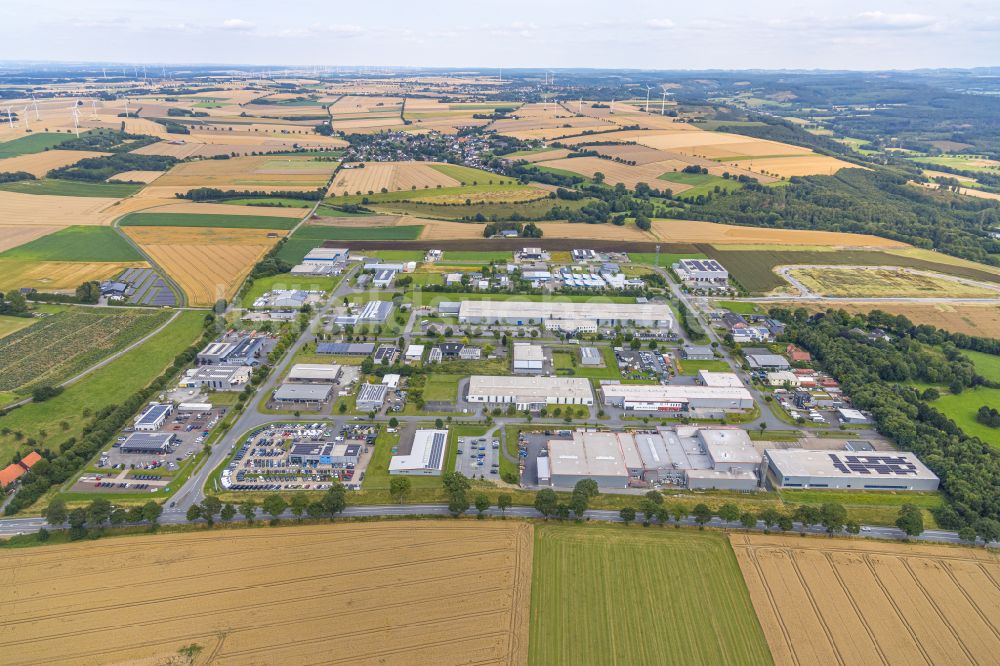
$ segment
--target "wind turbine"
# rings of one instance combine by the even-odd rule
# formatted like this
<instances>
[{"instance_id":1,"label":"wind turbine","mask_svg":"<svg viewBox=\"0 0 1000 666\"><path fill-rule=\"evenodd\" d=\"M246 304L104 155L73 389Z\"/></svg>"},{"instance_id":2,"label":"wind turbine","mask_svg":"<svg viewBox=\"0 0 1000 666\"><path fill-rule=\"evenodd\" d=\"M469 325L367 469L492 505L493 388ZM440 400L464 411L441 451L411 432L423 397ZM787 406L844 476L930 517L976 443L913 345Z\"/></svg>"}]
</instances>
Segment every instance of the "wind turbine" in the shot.
<instances>
[{"instance_id":1,"label":"wind turbine","mask_svg":"<svg viewBox=\"0 0 1000 666\"><path fill-rule=\"evenodd\" d=\"M107 80L107 76L106 69L107 68L103 67L102 68L103 77L105 81Z\"/></svg>"},{"instance_id":2,"label":"wind turbine","mask_svg":"<svg viewBox=\"0 0 1000 666\"><path fill-rule=\"evenodd\" d=\"M73 117L74 123L74 129L77 137L79 137L79 113L77 104L74 104L71 108L71 112Z\"/></svg>"},{"instance_id":3,"label":"wind turbine","mask_svg":"<svg viewBox=\"0 0 1000 666\"><path fill-rule=\"evenodd\" d=\"M12 108L8 106L6 110L7 112L8 120L10 128L13 129L14 127L12 119L11 109Z\"/></svg>"},{"instance_id":4,"label":"wind turbine","mask_svg":"<svg viewBox=\"0 0 1000 666\"><path fill-rule=\"evenodd\" d=\"M578 114L581 115L582 115L582 97L581 97L578 103Z\"/></svg>"},{"instance_id":5,"label":"wind turbine","mask_svg":"<svg viewBox=\"0 0 1000 666\"><path fill-rule=\"evenodd\" d=\"M614 114L614 106L615 100L614 97L611 101L610 108L610 114Z\"/></svg>"},{"instance_id":6,"label":"wind turbine","mask_svg":"<svg viewBox=\"0 0 1000 666\"><path fill-rule=\"evenodd\" d=\"M32 95L32 101L34 108L36 116L36 121L41 119L40 118L37 102L35 99L33 93Z\"/></svg>"},{"instance_id":7,"label":"wind turbine","mask_svg":"<svg viewBox=\"0 0 1000 666\"><path fill-rule=\"evenodd\" d=\"M667 91L663 91L663 96L661 102L661 115L665 115L665 99L667 95Z\"/></svg>"},{"instance_id":8,"label":"wind turbine","mask_svg":"<svg viewBox=\"0 0 1000 666\"><path fill-rule=\"evenodd\" d=\"M647 85L646 87L647 93L645 109L645 112L648 113L649 111L649 101L650 91L652 90L652 86Z\"/></svg>"},{"instance_id":9,"label":"wind turbine","mask_svg":"<svg viewBox=\"0 0 1000 666\"><path fill-rule=\"evenodd\" d=\"M129 117L128 105L128 101L126 96L124 100L126 119Z\"/></svg>"},{"instance_id":10,"label":"wind turbine","mask_svg":"<svg viewBox=\"0 0 1000 666\"><path fill-rule=\"evenodd\" d=\"M22 110L24 125L25 129L28 130L29 116L29 107L26 105Z\"/></svg>"},{"instance_id":11,"label":"wind turbine","mask_svg":"<svg viewBox=\"0 0 1000 666\"><path fill-rule=\"evenodd\" d=\"M97 117L96 100L92 98L92 108L93 112L92 115L92 119L96 120L98 116Z\"/></svg>"}]
</instances>

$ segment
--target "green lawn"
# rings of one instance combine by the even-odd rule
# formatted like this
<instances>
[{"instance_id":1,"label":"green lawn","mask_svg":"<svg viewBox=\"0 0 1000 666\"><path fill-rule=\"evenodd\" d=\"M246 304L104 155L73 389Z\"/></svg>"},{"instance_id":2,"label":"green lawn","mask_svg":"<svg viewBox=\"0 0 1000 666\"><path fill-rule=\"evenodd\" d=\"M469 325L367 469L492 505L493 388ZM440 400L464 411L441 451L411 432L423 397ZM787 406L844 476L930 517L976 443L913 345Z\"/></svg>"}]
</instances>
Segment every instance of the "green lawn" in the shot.
<instances>
[{"instance_id":1,"label":"green lawn","mask_svg":"<svg viewBox=\"0 0 1000 666\"><path fill-rule=\"evenodd\" d=\"M425 252L410 250L378 250L376 251L366 251L363 253L365 257L379 258L387 262L404 262L415 261L420 262L424 260Z\"/></svg>"},{"instance_id":2,"label":"green lawn","mask_svg":"<svg viewBox=\"0 0 1000 666\"><path fill-rule=\"evenodd\" d=\"M559 663L580 666L614 664L772 664L770 654L731 546L723 533L594 524L564 525L536 524L532 576L529 664L540 666Z\"/></svg>"},{"instance_id":3,"label":"green lawn","mask_svg":"<svg viewBox=\"0 0 1000 666\"><path fill-rule=\"evenodd\" d=\"M0 254L0 258L36 261L118 262L144 261L144 257L139 253L111 227L101 226L70 226Z\"/></svg>"},{"instance_id":4,"label":"green lawn","mask_svg":"<svg viewBox=\"0 0 1000 666\"><path fill-rule=\"evenodd\" d=\"M61 444L72 437L79 437L85 422L84 410L94 412L128 398L161 374L174 360L177 355L197 340L201 332L204 312L185 311L166 329L144 344L89 375L54 398L42 403L26 405L0 418L0 425L11 430L9 435L0 435L0 459L7 460L17 449L27 449L27 437L42 440L47 448L58 449ZM16 432L21 432L25 439L18 441ZM40 430L46 431L47 436L41 437Z\"/></svg>"},{"instance_id":5,"label":"green lawn","mask_svg":"<svg viewBox=\"0 0 1000 666\"><path fill-rule=\"evenodd\" d=\"M977 373L993 381L1000 382L1000 356L967 350L963 350L962 353L973 361Z\"/></svg>"},{"instance_id":6,"label":"green lawn","mask_svg":"<svg viewBox=\"0 0 1000 666\"><path fill-rule=\"evenodd\" d=\"M29 317L20 317L0 315L0 339L17 331L27 327L39 320Z\"/></svg>"},{"instance_id":7,"label":"green lawn","mask_svg":"<svg viewBox=\"0 0 1000 666\"><path fill-rule=\"evenodd\" d=\"M480 266L487 264L493 261L513 261L513 254L511 251L445 251L442 260L438 263L445 264L453 263L468 264L473 264Z\"/></svg>"},{"instance_id":8,"label":"green lawn","mask_svg":"<svg viewBox=\"0 0 1000 666\"><path fill-rule=\"evenodd\" d=\"M283 245L278 254L279 258L291 264L299 264L307 253L327 240L416 240L424 227L420 225L369 228L359 227L340 227L306 224L299 228Z\"/></svg>"},{"instance_id":9,"label":"green lawn","mask_svg":"<svg viewBox=\"0 0 1000 666\"><path fill-rule=\"evenodd\" d=\"M659 256L659 266L665 268L670 266L681 259L705 259L706 255L696 252L694 253L661 253ZM632 263L649 265L651 266L656 265L656 253L629 252L628 255Z\"/></svg>"},{"instance_id":10,"label":"green lawn","mask_svg":"<svg viewBox=\"0 0 1000 666\"><path fill-rule=\"evenodd\" d=\"M984 405L996 408L1000 406L1000 388L980 388L968 389L957 395L947 393L946 389L939 388L942 394L940 398L931 402L930 404L951 419L968 435L978 437L990 445L1000 449L1000 428L992 428L976 420L976 412Z\"/></svg>"},{"instance_id":11,"label":"green lawn","mask_svg":"<svg viewBox=\"0 0 1000 666\"><path fill-rule=\"evenodd\" d=\"M168 213L131 213L121 220L120 226L151 226L184 227L237 228L258 229L290 230L300 222L300 218L251 215Z\"/></svg>"},{"instance_id":12,"label":"green lawn","mask_svg":"<svg viewBox=\"0 0 1000 666\"><path fill-rule=\"evenodd\" d=\"M296 290L329 292L338 285L343 276L298 276L284 273L277 275L256 279L243 299L244 307L250 307L254 301L266 292L276 290Z\"/></svg>"},{"instance_id":13,"label":"green lawn","mask_svg":"<svg viewBox=\"0 0 1000 666\"><path fill-rule=\"evenodd\" d=\"M726 361L720 359L716 360L706 360L702 361L688 360L679 360L678 362L682 369L682 374L687 375L697 375L700 370L704 370L716 372L731 372L731 368Z\"/></svg>"},{"instance_id":14,"label":"green lawn","mask_svg":"<svg viewBox=\"0 0 1000 666\"><path fill-rule=\"evenodd\" d=\"M580 365L580 348L561 349L553 352L553 363L558 375L563 376L572 376L593 379L610 379L621 380L621 375L618 369L613 349L609 347L598 347L604 361L605 367L589 367Z\"/></svg>"},{"instance_id":15,"label":"green lawn","mask_svg":"<svg viewBox=\"0 0 1000 666\"><path fill-rule=\"evenodd\" d=\"M76 138L71 135L41 132L22 137L8 142L0 143L0 159L14 157L21 155L38 153L55 147L63 142Z\"/></svg>"},{"instance_id":16,"label":"green lawn","mask_svg":"<svg viewBox=\"0 0 1000 666\"><path fill-rule=\"evenodd\" d=\"M365 474L365 478L362 484L363 490L388 490L391 477L388 472L388 467L393 454L392 449L399 444L399 433L389 433L383 428L378 434L374 451ZM441 489L441 476L410 476L411 484L413 489ZM454 459L455 444L453 438L449 437L447 448L445 455L446 459ZM432 427L432 424L421 424L421 427Z\"/></svg>"},{"instance_id":17,"label":"green lawn","mask_svg":"<svg viewBox=\"0 0 1000 666\"><path fill-rule=\"evenodd\" d=\"M739 189L743 186L737 181L709 174L697 174L680 172L668 172L661 175L657 178L671 183L692 185L692 188L679 193L678 196L684 198L692 198L714 192L716 187L724 191L731 191Z\"/></svg>"},{"instance_id":18,"label":"green lawn","mask_svg":"<svg viewBox=\"0 0 1000 666\"><path fill-rule=\"evenodd\" d=\"M0 190L36 195L120 198L129 197L142 189L144 185L126 184L96 183L82 181L51 179L36 179L0 184Z\"/></svg>"},{"instance_id":19,"label":"green lawn","mask_svg":"<svg viewBox=\"0 0 1000 666\"><path fill-rule=\"evenodd\" d=\"M759 314L765 311L764 307L755 303L740 301L718 301L713 304L719 308L724 308L738 314Z\"/></svg>"},{"instance_id":20,"label":"green lawn","mask_svg":"<svg viewBox=\"0 0 1000 666\"><path fill-rule=\"evenodd\" d=\"M462 379L462 375L440 374L430 374L427 379L424 390L424 400L428 402L456 402L457 396L458 382Z\"/></svg>"}]
</instances>

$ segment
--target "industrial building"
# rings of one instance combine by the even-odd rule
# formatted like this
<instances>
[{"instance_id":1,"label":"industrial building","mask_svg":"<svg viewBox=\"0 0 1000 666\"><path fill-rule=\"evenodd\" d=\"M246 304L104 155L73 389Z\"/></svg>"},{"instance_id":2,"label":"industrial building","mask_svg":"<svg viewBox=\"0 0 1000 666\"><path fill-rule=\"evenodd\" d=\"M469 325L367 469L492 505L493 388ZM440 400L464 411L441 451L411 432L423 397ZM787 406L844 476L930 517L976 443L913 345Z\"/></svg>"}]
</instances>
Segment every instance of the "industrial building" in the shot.
<instances>
[{"instance_id":1,"label":"industrial building","mask_svg":"<svg viewBox=\"0 0 1000 666\"><path fill-rule=\"evenodd\" d=\"M201 365L258 365L263 352L264 338L259 336L245 335L228 339L224 339L210 343L196 356L196 364Z\"/></svg>"},{"instance_id":2,"label":"industrial building","mask_svg":"<svg viewBox=\"0 0 1000 666\"><path fill-rule=\"evenodd\" d=\"M418 362L422 359L425 348L425 346L421 344L410 344L405 351L404 356L404 360L407 362Z\"/></svg>"},{"instance_id":3,"label":"industrial building","mask_svg":"<svg viewBox=\"0 0 1000 666\"><path fill-rule=\"evenodd\" d=\"M448 434L448 430L416 430L409 453L394 455L390 458L389 469L389 475L438 475L442 473Z\"/></svg>"},{"instance_id":4,"label":"industrial building","mask_svg":"<svg viewBox=\"0 0 1000 666\"><path fill-rule=\"evenodd\" d=\"M302 384L284 383L273 393L273 400L276 402L300 404L309 404L320 405L329 401L333 389L331 385L325 384Z\"/></svg>"},{"instance_id":5,"label":"industrial building","mask_svg":"<svg viewBox=\"0 0 1000 666\"><path fill-rule=\"evenodd\" d=\"M257 308L284 308L299 309L305 305L312 305L319 302L322 298L323 292L319 291L291 290L274 290L265 293L253 301L252 307Z\"/></svg>"},{"instance_id":6,"label":"industrial building","mask_svg":"<svg viewBox=\"0 0 1000 666\"><path fill-rule=\"evenodd\" d=\"M541 373L543 369L545 360L544 350L542 346L523 342L517 342L513 344L512 359L512 368L515 373Z\"/></svg>"},{"instance_id":7,"label":"industrial building","mask_svg":"<svg viewBox=\"0 0 1000 666\"><path fill-rule=\"evenodd\" d=\"M364 303L357 312L350 314L338 315L334 321L337 325L344 326L352 326L360 324L379 324L383 323L387 320L393 309L393 303L390 301L383 301L375 300Z\"/></svg>"},{"instance_id":8,"label":"industrial building","mask_svg":"<svg viewBox=\"0 0 1000 666\"><path fill-rule=\"evenodd\" d=\"M250 381L253 368L249 366L239 365L222 364L201 366L186 371L184 378L179 382L180 387L203 388L216 391L242 391Z\"/></svg>"},{"instance_id":9,"label":"industrial building","mask_svg":"<svg viewBox=\"0 0 1000 666\"><path fill-rule=\"evenodd\" d=\"M321 354L359 356L366 356L371 354L375 349L374 343L343 343L321 342L316 344L316 353Z\"/></svg>"},{"instance_id":10,"label":"industrial building","mask_svg":"<svg viewBox=\"0 0 1000 666\"><path fill-rule=\"evenodd\" d=\"M340 365L334 364L316 364L300 363L292 366L286 379L291 382L314 383L336 383L340 377L342 369Z\"/></svg>"},{"instance_id":11,"label":"industrial building","mask_svg":"<svg viewBox=\"0 0 1000 666\"><path fill-rule=\"evenodd\" d=\"M740 388L745 387L743 383L735 373L710 371L702 369L698 373L698 382L702 385L708 387L735 387Z\"/></svg>"},{"instance_id":12,"label":"industrial building","mask_svg":"<svg viewBox=\"0 0 1000 666\"><path fill-rule=\"evenodd\" d=\"M365 383L360 388L356 401L356 406L358 410L365 411L376 411L380 410L385 400L389 387L385 384L371 384Z\"/></svg>"},{"instance_id":13,"label":"industrial building","mask_svg":"<svg viewBox=\"0 0 1000 666\"><path fill-rule=\"evenodd\" d=\"M753 409L753 398L746 388L685 385L604 384L600 388L604 405L621 408L627 411L660 412L672 412L696 415L700 413L715 413Z\"/></svg>"},{"instance_id":14,"label":"industrial building","mask_svg":"<svg viewBox=\"0 0 1000 666\"><path fill-rule=\"evenodd\" d=\"M349 249L345 248L334 248L318 247L310 251L302 260L302 264L326 264L340 262L346 262L349 258Z\"/></svg>"},{"instance_id":15,"label":"industrial building","mask_svg":"<svg viewBox=\"0 0 1000 666\"><path fill-rule=\"evenodd\" d=\"M790 363L782 356L771 353L765 349L744 350L744 355L748 365L751 370L775 371L790 370Z\"/></svg>"},{"instance_id":16,"label":"industrial building","mask_svg":"<svg viewBox=\"0 0 1000 666\"><path fill-rule=\"evenodd\" d=\"M382 344L377 348L373 357L374 363L378 365L384 363L391 365L395 360L399 352L399 348L393 345Z\"/></svg>"},{"instance_id":17,"label":"industrial building","mask_svg":"<svg viewBox=\"0 0 1000 666\"><path fill-rule=\"evenodd\" d=\"M491 404L514 404L516 409L536 411L549 405L593 405L594 400L589 380L582 378L503 376L489 376L475 375L470 378L467 398L468 402Z\"/></svg>"},{"instance_id":18,"label":"industrial building","mask_svg":"<svg viewBox=\"0 0 1000 666\"><path fill-rule=\"evenodd\" d=\"M582 478L592 478L605 488L644 487L651 485L667 484L694 489L756 490L760 486L762 456L757 452L745 431L737 427L713 427L680 426L637 432L602 432L578 430L574 432L572 441L557 439L548 441L548 458L538 457L538 466L541 471L543 459L546 469L538 473L539 484L570 488Z\"/></svg>"},{"instance_id":19,"label":"industrial building","mask_svg":"<svg viewBox=\"0 0 1000 666\"><path fill-rule=\"evenodd\" d=\"M372 279L372 285L377 288L387 288L391 285L395 278L397 271L391 270L383 269L375 272L375 273Z\"/></svg>"},{"instance_id":20,"label":"industrial building","mask_svg":"<svg viewBox=\"0 0 1000 666\"><path fill-rule=\"evenodd\" d=\"M146 408L139 416L135 418L134 424L135 430L149 432L159 430L173 410L173 404L150 403Z\"/></svg>"},{"instance_id":21,"label":"industrial building","mask_svg":"<svg viewBox=\"0 0 1000 666\"><path fill-rule=\"evenodd\" d=\"M624 326L674 328L674 317L667 304L643 303L603 303L599 304L574 302L520 301L515 300L493 301L466 300L461 302L458 314L459 322L465 324L492 324L496 322L517 326L543 324L547 328L564 330L560 322L570 321L591 326Z\"/></svg>"},{"instance_id":22,"label":"industrial building","mask_svg":"<svg viewBox=\"0 0 1000 666\"><path fill-rule=\"evenodd\" d=\"M148 432L136 432L130 434L120 446L119 452L129 454L133 453L163 455L170 453L173 449L172 445L174 437L171 433Z\"/></svg>"},{"instance_id":23,"label":"industrial building","mask_svg":"<svg viewBox=\"0 0 1000 666\"><path fill-rule=\"evenodd\" d=\"M683 282L693 284L698 286L725 287L729 278L728 272L718 261L711 259L682 259L672 265L673 270Z\"/></svg>"},{"instance_id":24,"label":"industrial building","mask_svg":"<svg viewBox=\"0 0 1000 666\"><path fill-rule=\"evenodd\" d=\"M712 346L684 345L680 350L680 357L684 360L690 360L694 361L705 360L712 360L716 357Z\"/></svg>"},{"instance_id":25,"label":"industrial building","mask_svg":"<svg viewBox=\"0 0 1000 666\"><path fill-rule=\"evenodd\" d=\"M837 408L836 410L838 417L842 423L855 424L870 424L871 420L860 411L852 408Z\"/></svg>"},{"instance_id":26,"label":"industrial building","mask_svg":"<svg viewBox=\"0 0 1000 666\"><path fill-rule=\"evenodd\" d=\"M601 432L574 431L572 440L549 440L548 445L548 461L551 485L571 489L579 480L590 479L596 481L599 487L607 489L616 488L625 489L629 484L629 477L621 442L618 435L623 433Z\"/></svg>"},{"instance_id":27,"label":"industrial building","mask_svg":"<svg viewBox=\"0 0 1000 666\"><path fill-rule=\"evenodd\" d=\"M594 347L585 346L580 348L581 357L580 362L581 365L587 367L597 367L603 365L603 358L599 350Z\"/></svg>"},{"instance_id":28,"label":"industrial building","mask_svg":"<svg viewBox=\"0 0 1000 666\"><path fill-rule=\"evenodd\" d=\"M767 449L765 455L769 479L779 488L828 488L833 489L933 491L938 490L939 480L912 452L854 452L839 450Z\"/></svg>"}]
</instances>

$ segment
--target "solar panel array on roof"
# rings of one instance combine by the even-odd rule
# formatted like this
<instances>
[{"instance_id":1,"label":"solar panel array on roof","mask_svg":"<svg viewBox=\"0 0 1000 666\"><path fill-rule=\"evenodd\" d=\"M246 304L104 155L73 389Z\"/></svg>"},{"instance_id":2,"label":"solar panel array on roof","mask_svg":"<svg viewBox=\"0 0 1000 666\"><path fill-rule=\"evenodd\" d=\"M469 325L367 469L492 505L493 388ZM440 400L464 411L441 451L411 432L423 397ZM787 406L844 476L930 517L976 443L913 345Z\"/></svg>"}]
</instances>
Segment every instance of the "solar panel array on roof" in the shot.
<instances>
[{"instance_id":1,"label":"solar panel array on roof","mask_svg":"<svg viewBox=\"0 0 1000 666\"><path fill-rule=\"evenodd\" d=\"M445 441L445 433L435 433L433 436L431 448L429 457L427 467L433 469L437 469L441 466L441 462Z\"/></svg>"},{"instance_id":2,"label":"solar panel array on roof","mask_svg":"<svg viewBox=\"0 0 1000 666\"><path fill-rule=\"evenodd\" d=\"M918 471L916 465L902 456L884 455L840 455L831 453L829 455L834 468L845 474L857 473L864 474L874 474L916 475Z\"/></svg>"},{"instance_id":3,"label":"solar panel array on roof","mask_svg":"<svg viewBox=\"0 0 1000 666\"><path fill-rule=\"evenodd\" d=\"M141 414L140 418L136 421L137 425L148 425L154 423L169 413L172 408L171 405L163 404L156 404L150 406Z\"/></svg>"},{"instance_id":4,"label":"solar panel array on roof","mask_svg":"<svg viewBox=\"0 0 1000 666\"><path fill-rule=\"evenodd\" d=\"M368 355L372 353L375 347L373 343L317 343L316 352L320 354Z\"/></svg>"}]
</instances>

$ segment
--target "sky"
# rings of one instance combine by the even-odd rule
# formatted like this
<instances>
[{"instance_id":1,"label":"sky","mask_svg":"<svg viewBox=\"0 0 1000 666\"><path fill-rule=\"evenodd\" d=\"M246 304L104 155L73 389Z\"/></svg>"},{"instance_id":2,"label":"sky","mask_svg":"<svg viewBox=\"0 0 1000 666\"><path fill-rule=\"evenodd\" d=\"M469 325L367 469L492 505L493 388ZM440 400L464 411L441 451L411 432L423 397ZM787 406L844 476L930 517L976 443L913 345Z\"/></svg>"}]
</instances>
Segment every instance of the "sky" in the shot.
<instances>
[{"instance_id":1,"label":"sky","mask_svg":"<svg viewBox=\"0 0 1000 666\"><path fill-rule=\"evenodd\" d=\"M836 0L711 0L704 2L665 0L505 0L501 3L481 0L283 0L169 0L33 0L29 3L4 0L0 34L0 59L140 63L197 63L329 66L501 67L680 69L903 69L1000 65L1000 0Z\"/></svg>"}]
</instances>

